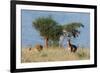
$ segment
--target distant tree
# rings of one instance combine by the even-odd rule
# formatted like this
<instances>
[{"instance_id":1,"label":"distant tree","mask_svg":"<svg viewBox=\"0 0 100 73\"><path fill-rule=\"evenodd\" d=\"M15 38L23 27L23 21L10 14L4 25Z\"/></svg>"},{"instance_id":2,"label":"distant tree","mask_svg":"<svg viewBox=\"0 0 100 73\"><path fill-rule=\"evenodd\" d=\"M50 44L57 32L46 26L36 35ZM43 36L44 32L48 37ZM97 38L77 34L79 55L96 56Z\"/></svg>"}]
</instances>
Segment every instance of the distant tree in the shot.
<instances>
[{"instance_id":1,"label":"distant tree","mask_svg":"<svg viewBox=\"0 0 100 73\"><path fill-rule=\"evenodd\" d=\"M70 43L71 38L75 38L79 36L80 32L80 28L83 27L84 27L84 25L80 23L74 22L73 23L65 24L63 27L65 31L66 29L67 33L68 43Z\"/></svg>"},{"instance_id":2,"label":"distant tree","mask_svg":"<svg viewBox=\"0 0 100 73\"><path fill-rule=\"evenodd\" d=\"M45 47L48 48L48 44L49 46L48 41L50 40L54 41L59 39L59 37L61 33L62 28L59 24L58 26L58 23L50 16L46 17L40 17L34 20L33 23L33 27L35 27L35 29L39 31L41 36L44 38L45 42Z\"/></svg>"}]
</instances>

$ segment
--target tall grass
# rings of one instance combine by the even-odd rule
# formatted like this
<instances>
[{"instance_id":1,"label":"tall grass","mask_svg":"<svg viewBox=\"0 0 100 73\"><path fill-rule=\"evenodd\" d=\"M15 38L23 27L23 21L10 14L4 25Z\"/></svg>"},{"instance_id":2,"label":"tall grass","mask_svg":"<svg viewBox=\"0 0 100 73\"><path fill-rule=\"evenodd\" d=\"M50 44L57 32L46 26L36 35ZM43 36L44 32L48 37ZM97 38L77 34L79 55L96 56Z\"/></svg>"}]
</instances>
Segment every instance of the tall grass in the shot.
<instances>
[{"instance_id":1,"label":"tall grass","mask_svg":"<svg viewBox=\"0 0 100 73\"><path fill-rule=\"evenodd\" d=\"M21 60L22 63L31 62L41 62L56 61L65 61L80 60L85 60L90 58L90 49L84 49L86 48L81 49L83 48L78 48L77 52L73 53L67 50L67 49L55 47L49 47L51 48L46 49L48 48L44 48L41 52L38 52L34 47L30 52L29 49L22 49L22 53Z\"/></svg>"}]
</instances>

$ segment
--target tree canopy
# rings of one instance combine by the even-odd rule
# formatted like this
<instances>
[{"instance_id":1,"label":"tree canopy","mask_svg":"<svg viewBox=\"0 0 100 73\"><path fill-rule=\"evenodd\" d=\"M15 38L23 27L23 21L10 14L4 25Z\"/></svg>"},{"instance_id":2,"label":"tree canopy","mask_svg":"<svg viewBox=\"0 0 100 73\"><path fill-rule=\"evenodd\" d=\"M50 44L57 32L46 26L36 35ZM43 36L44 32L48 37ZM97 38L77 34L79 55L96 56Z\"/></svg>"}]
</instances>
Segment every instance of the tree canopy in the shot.
<instances>
[{"instance_id":1,"label":"tree canopy","mask_svg":"<svg viewBox=\"0 0 100 73\"><path fill-rule=\"evenodd\" d=\"M58 24L52 17L48 16L49 17L40 17L33 21L33 25L35 28L35 29L39 31L41 36L51 38L49 39L54 39L56 37L54 36L60 34L59 32L61 29L60 24L58 27L57 24ZM54 34L55 34L56 35L54 35Z\"/></svg>"},{"instance_id":2,"label":"tree canopy","mask_svg":"<svg viewBox=\"0 0 100 73\"><path fill-rule=\"evenodd\" d=\"M72 23L66 24L62 27L67 31L68 35L68 37L74 37L74 38L78 37L79 33L80 35L80 30L78 30L82 27L83 27L85 26L81 23L74 22Z\"/></svg>"}]
</instances>

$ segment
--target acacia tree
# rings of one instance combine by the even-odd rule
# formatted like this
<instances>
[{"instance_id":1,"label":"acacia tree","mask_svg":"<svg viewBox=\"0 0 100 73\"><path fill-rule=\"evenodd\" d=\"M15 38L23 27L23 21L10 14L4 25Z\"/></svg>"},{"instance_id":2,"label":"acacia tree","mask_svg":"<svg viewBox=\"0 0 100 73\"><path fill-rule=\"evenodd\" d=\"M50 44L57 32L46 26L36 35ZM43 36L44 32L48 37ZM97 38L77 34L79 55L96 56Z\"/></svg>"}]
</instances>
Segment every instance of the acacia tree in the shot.
<instances>
[{"instance_id":1,"label":"acacia tree","mask_svg":"<svg viewBox=\"0 0 100 73\"><path fill-rule=\"evenodd\" d=\"M73 22L73 23L66 24L63 26L64 30L68 31L67 32L68 42L69 44L72 37L75 38L79 36L80 32L80 28L83 27L84 27L84 25L80 23Z\"/></svg>"},{"instance_id":2,"label":"acacia tree","mask_svg":"<svg viewBox=\"0 0 100 73\"><path fill-rule=\"evenodd\" d=\"M59 24L50 16L46 17L40 17L34 20L33 23L33 27L35 27L35 29L39 31L41 36L44 38L45 42L45 47L48 48L48 41L51 40L57 40L59 37L61 33L60 33L62 29L60 25L56 25Z\"/></svg>"}]
</instances>

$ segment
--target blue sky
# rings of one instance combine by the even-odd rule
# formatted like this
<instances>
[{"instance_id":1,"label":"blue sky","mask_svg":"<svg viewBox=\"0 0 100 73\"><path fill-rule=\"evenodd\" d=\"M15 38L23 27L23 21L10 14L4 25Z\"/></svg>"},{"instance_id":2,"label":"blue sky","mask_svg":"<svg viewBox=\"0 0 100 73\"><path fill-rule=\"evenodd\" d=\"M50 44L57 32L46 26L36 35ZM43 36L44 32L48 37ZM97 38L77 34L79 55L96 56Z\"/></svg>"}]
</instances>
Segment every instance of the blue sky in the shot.
<instances>
[{"instance_id":1,"label":"blue sky","mask_svg":"<svg viewBox=\"0 0 100 73\"><path fill-rule=\"evenodd\" d=\"M88 13L84 13L68 12L62 12L58 11L60 12L48 11L42 11L26 10L21 10L21 25L22 29L21 34L22 47L34 46L35 44L39 43L43 45L44 43L44 41L42 37L40 36L38 31L33 27L32 26L32 21L33 21L37 18L43 16L47 16L51 15L53 18L55 20L61 25L73 22L78 22L82 23L85 27L80 29L81 31L81 32L80 36L76 39L73 40L73 43L77 44L76 45L80 44L82 46L89 48L90 46L90 14ZM66 43L66 40L65 41Z\"/></svg>"}]
</instances>

